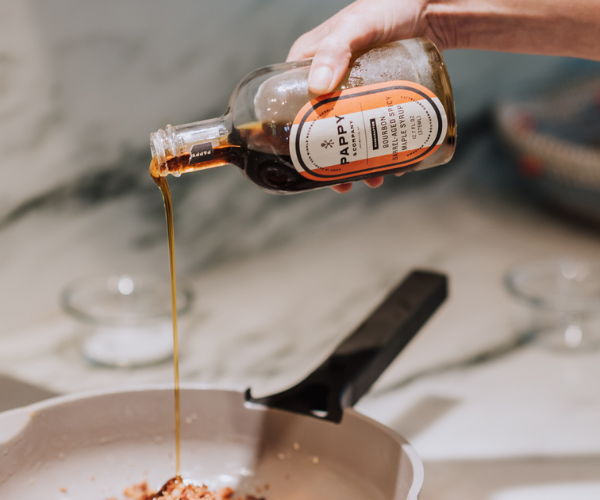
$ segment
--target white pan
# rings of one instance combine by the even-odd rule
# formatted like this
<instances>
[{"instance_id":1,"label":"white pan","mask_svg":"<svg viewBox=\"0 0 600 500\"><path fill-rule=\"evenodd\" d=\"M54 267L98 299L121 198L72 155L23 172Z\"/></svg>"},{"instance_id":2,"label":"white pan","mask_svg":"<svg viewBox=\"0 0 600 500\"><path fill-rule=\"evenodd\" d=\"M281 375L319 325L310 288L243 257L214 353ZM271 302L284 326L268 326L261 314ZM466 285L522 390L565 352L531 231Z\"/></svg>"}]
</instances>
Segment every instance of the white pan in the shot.
<instances>
[{"instance_id":1,"label":"white pan","mask_svg":"<svg viewBox=\"0 0 600 500\"><path fill-rule=\"evenodd\" d=\"M365 322L335 350L333 354L303 382L283 393L256 400L248 393L185 387L182 391L182 477L211 487L232 486L238 492L272 500L417 500L423 481L423 467L416 453L402 437L350 408L365 392L446 297L446 278L440 275L421 271L411 274ZM0 500L105 500L112 497L122 498L121 492L127 486L145 480L155 489L175 475L173 393L170 387L154 387L131 391L69 395L0 414Z\"/></svg>"}]
</instances>

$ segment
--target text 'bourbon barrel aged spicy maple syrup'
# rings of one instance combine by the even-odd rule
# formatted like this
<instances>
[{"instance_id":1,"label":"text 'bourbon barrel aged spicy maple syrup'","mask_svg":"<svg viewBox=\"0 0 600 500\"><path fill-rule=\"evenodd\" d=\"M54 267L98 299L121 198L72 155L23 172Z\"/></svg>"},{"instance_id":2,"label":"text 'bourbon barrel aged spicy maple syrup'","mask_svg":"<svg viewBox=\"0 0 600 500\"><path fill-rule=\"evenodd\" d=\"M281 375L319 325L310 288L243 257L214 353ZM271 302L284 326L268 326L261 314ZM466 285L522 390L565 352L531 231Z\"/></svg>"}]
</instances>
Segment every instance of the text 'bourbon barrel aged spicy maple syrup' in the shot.
<instances>
[{"instance_id":1,"label":"text 'bourbon barrel aged spicy maple syrup'","mask_svg":"<svg viewBox=\"0 0 600 500\"><path fill-rule=\"evenodd\" d=\"M307 83L311 60L284 63L256 70L241 81L233 93L226 113L220 118L172 127L151 134L152 159L150 173L160 189L164 200L168 232L173 319L175 387L176 476L172 481L181 482L178 346L173 215L171 197L166 177L231 164L240 168L251 182L269 192L282 194L295 193L378 176L428 168L448 162L454 153L456 137L455 113L449 77L441 55L433 43L424 37L391 43L358 53L352 58L349 69L335 92L320 97L309 93Z\"/></svg>"}]
</instances>

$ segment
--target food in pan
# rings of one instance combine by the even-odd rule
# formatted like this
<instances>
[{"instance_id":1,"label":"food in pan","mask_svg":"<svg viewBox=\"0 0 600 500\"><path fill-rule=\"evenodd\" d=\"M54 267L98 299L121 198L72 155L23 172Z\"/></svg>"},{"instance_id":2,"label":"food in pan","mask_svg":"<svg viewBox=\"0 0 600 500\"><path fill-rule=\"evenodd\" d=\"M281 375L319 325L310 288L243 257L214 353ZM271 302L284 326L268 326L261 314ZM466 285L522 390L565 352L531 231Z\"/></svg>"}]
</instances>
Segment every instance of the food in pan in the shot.
<instances>
[{"instance_id":1,"label":"food in pan","mask_svg":"<svg viewBox=\"0 0 600 500\"><path fill-rule=\"evenodd\" d=\"M166 483L158 492L149 487L146 481L131 486L125 489L123 493L126 499L131 500L266 500L262 498L257 498L251 495L247 495L240 497L234 497L234 490L229 487L223 487L216 491L210 491L206 485L201 486L190 484L186 484L179 478L173 478ZM111 498L107 500L118 500L115 498Z\"/></svg>"}]
</instances>

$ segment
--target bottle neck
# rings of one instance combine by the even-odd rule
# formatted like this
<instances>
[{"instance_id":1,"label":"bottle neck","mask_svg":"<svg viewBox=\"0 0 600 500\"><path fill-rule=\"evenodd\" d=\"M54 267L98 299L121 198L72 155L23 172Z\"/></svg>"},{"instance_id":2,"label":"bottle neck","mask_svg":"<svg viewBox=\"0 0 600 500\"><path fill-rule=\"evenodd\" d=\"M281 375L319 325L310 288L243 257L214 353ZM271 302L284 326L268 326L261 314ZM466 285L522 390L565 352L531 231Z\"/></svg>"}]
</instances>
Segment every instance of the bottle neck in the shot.
<instances>
[{"instance_id":1,"label":"bottle neck","mask_svg":"<svg viewBox=\"0 0 600 500\"><path fill-rule=\"evenodd\" d=\"M152 156L155 158L160 168L160 175L167 175L167 171L163 172L163 168L168 160L191 154L192 148L197 145L210 143L212 147L216 147L227 142L227 139L232 130L232 120L229 114L213 119L176 126L168 125L164 128L150 135L150 143Z\"/></svg>"}]
</instances>

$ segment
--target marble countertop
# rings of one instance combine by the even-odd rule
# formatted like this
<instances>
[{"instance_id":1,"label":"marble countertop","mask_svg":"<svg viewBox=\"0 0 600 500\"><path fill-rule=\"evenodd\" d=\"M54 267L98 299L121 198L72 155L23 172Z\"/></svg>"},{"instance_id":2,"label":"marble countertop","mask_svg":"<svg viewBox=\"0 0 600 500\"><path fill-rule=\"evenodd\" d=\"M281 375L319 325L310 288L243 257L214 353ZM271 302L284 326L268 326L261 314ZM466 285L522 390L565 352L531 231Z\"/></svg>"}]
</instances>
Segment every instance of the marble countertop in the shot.
<instances>
[{"instance_id":1,"label":"marble countertop","mask_svg":"<svg viewBox=\"0 0 600 500\"><path fill-rule=\"evenodd\" d=\"M559 353L517 340L529 323L529 310L514 301L503 287L503 275L512 265L526 259L565 254L594 259L600 243L598 235L555 220L535 208L514 204L460 181L430 184L409 190L369 208L352 206L331 216L326 224L300 229L296 236L267 250L216 265L190 276L198 297L194 310L182 323L181 377L184 382L200 382L216 387L251 388L258 395L288 387L307 373L382 300L386 293L414 267L441 270L450 277L450 298L369 392L356 408L400 433L413 444L425 463L426 477L423 500L448 500L593 499L600 498L600 393L594 381L600 379L600 352ZM127 371L86 365L78 352L79 326L59 310L35 324L0 337L0 367L5 374L59 393L172 381L172 368L169 363Z\"/></svg>"}]
</instances>

